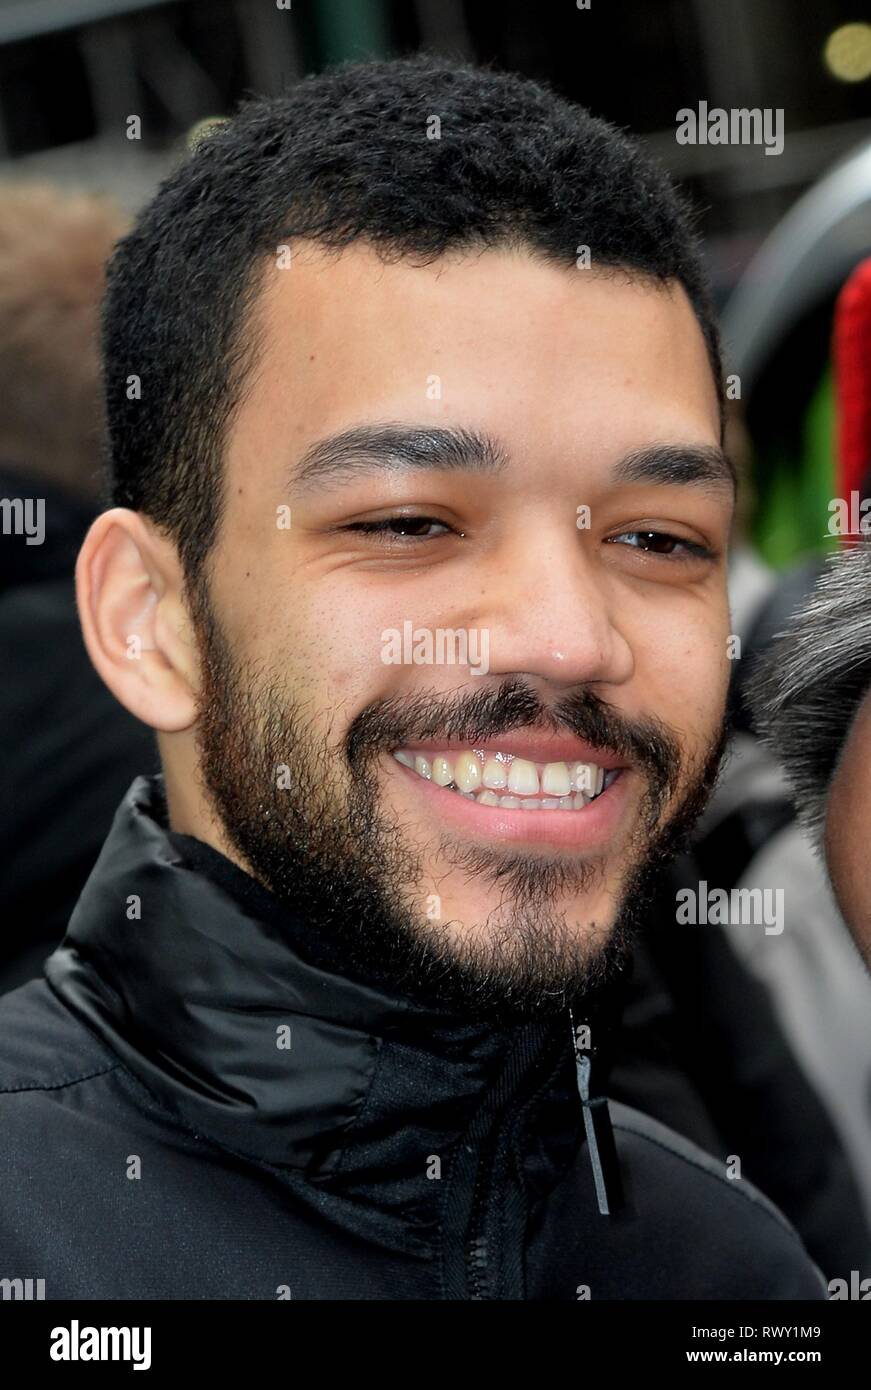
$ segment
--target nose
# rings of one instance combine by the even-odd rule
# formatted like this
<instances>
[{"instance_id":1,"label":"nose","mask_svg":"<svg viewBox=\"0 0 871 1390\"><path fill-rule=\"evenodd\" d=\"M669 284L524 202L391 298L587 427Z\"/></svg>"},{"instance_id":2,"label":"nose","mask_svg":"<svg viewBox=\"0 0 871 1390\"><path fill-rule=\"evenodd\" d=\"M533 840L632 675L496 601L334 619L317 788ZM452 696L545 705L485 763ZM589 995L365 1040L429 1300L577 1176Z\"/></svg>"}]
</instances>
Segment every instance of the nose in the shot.
<instances>
[{"instance_id":1,"label":"nose","mask_svg":"<svg viewBox=\"0 0 871 1390\"><path fill-rule=\"evenodd\" d=\"M614 587L592 557L584 553L575 534L552 545L544 555L539 547L519 546L500 562L488 582L480 623L489 630L490 673L498 675L525 675L565 686L583 684L618 685L627 681L634 672L633 650L619 627L620 614Z\"/></svg>"}]
</instances>

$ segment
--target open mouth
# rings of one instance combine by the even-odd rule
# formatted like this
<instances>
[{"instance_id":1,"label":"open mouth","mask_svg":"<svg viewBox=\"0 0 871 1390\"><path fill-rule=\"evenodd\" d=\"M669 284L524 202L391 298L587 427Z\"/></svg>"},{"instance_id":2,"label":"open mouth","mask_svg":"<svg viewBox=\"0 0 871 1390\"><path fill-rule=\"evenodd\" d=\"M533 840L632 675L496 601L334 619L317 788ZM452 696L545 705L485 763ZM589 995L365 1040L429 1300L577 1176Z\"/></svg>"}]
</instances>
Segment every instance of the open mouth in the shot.
<instances>
[{"instance_id":1,"label":"open mouth","mask_svg":"<svg viewBox=\"0 0 871 1390\"><path fill-rule=\"evenodd\" d=\"M509 843L517 846L584 854L612 853L622 843L638 801L638 779L624 757L595 747L575 737L533 731L512 733L471 745L455 742L410 744L391 750L394 767L426 815L466 840Z\"/></svg>"},{"instance_id":2,"label":"open mouth","mask_svg":"<svg viewBox=\"0 0 871 1390\"><path fill-rule=\"evenodd\" d=\"M582 812L613 784L623 769L603 766L591 761L533 761L499 749L429 750L426 755L411 748L395 749L392 757L419 777L482 806L497 807L505 810Z\"/></svg>"}]
</instances>

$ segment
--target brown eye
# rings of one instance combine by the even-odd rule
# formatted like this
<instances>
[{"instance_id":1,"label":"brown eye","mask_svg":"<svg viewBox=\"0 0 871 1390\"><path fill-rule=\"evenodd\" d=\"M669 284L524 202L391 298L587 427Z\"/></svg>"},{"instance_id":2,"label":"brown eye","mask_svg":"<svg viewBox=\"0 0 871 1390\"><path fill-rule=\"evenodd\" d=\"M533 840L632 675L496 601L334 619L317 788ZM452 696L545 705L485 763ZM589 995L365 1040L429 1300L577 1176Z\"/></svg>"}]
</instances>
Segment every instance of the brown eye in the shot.
<instances>
[{"instance_id":1,"label":"brown eye","mask_svg":"<svg viewBox=\"0 0 871 1390\"><path fill-rule=\"evenodd\" d=\"M429 516L408 516L402 515L374 521L365 521L348 524L345 530L374 536L379 539L406 538L410 540L429 540L452 532L452 528L445 523Z\"/></svg>"},{"instance_id":2,"label":"brown eye","mask_svg":"<svg viewBox=\"0 0 871 1390\"><path fill-rule=\"evenodd\" d=\"M408 535L416 538L425 537L432 532L433 528L441 526L443 531L447 529L443 524L426 517L402 517L390 519L387 524L391 532L396 535Z\"/></svg>"},{"instance_id":3,"label":"brown eye","mask_svg":"<svg viewBox=\"0 0 871 1390\"><path fill-rule=\"evenodd\" d=\"M622 544L652 554L680 558L694 557L711 558L711 552L704 546L664 532L639 530L622 533L621 535L609 538L609 543Z\"/></svg>"},{"instance_id":4,"label":"brown eye","mask_svg":"<svg viewBox=\"0 0 871 1390\"><path fill-rule=\"evenodd\" d=\"M640 548L662 554L672 554L678 543L675 538L664 533L651 532L630 533L636 538L635 542Z\"/></svg>"}]
</instances>

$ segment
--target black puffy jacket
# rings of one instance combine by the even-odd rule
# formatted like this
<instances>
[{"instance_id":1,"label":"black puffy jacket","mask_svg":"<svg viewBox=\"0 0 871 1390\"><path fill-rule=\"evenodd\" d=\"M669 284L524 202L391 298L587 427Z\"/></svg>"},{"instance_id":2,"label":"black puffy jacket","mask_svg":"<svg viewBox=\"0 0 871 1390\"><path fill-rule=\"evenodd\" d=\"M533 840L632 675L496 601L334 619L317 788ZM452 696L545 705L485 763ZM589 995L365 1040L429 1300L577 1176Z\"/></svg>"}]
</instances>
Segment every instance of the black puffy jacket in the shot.
<instances>
[{"instance_id":1,"label":"black puffy jacket","mask_svg":"<svg viewBox=\"0 0 871 1390\"><path fill-rule=\"evenodd\" d=\"M155 779L139 778L129 790L61 945L48 960L45 975L0 999L0 1280L43 1278L46 1299L465 1299L573 1301L579 1299L823 1299L826 1286L791 1227L763 1196L667 1128L620 1104L585 1091L598 1062L574 1051L570 1019L530 1022L500 1031L418 1006L315 965L306 949L312 925L296 920L265 890L211 848L167 830ZM601 997L571 1023L590 1022L593 1039L608 1010Z\"/></svg>"}]
</instances>

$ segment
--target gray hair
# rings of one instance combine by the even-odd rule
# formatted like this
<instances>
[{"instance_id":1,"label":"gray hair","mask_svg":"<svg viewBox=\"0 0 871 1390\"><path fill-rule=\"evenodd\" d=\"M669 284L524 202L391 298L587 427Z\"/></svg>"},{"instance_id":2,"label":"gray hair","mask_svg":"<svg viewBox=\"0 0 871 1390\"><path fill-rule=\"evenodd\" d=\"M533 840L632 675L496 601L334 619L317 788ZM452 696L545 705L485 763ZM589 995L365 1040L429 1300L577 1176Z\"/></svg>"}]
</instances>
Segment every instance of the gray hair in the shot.
<instances>
[{"instance_id":1,"label":"gray hair","mask_svg":"<svg viewBox=\"0 0 871 1390\"><path fill-rule=\"evenodd\" d=\"M831 556L809 599L792 616L772 647L759 661L748 683L748 700L756 730L783 767L795 794L798 816L819 846L830 785L852 721L871 682L871 540Z\"/></svg>"}]
</instances>

